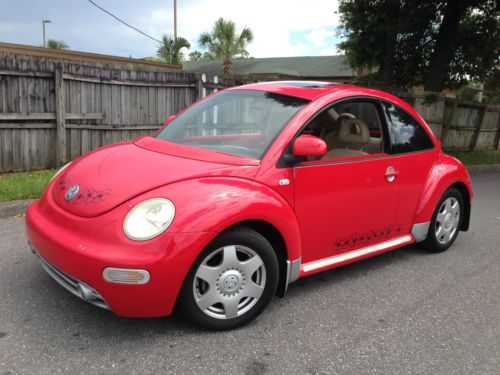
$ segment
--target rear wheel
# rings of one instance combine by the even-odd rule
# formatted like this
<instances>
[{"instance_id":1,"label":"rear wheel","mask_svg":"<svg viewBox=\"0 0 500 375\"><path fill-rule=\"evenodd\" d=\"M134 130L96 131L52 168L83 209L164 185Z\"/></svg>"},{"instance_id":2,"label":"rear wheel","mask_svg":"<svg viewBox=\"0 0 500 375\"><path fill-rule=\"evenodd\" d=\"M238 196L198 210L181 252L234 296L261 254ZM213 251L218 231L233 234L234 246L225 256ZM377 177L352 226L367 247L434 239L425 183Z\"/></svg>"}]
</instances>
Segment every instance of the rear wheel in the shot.
<instances>
[{"instance_id":1,"label":"rear wheel","mask_svg":"<svg viewBox=\"0 0 500 375\"><path fill-rule=\"evenodd\" d=\"M219 330L233 328L244 324L255 318L266 306L274 294L278 283L278 262L275 252L267 240L260 234L247 228L238 228L223 233L212 242L202 253L190 270L182 288L180 298L180 306L183 311L190 319L206 328Z\"/></svg>"},{"instance_id":2,"label":"rear wheel","mask_svg":"<svg viewBox=\"0 0 500 375\"><path fill-rule=\"evenodd\" d=\"M463 198L460 192L454 188L450 188L445 193L437 204L429 229L426 240L422 244L423 248L431 252L441 252L447 250L453 243L458 235L462 222L464 214L464 209Z\"/></svg>"}]
</instances>

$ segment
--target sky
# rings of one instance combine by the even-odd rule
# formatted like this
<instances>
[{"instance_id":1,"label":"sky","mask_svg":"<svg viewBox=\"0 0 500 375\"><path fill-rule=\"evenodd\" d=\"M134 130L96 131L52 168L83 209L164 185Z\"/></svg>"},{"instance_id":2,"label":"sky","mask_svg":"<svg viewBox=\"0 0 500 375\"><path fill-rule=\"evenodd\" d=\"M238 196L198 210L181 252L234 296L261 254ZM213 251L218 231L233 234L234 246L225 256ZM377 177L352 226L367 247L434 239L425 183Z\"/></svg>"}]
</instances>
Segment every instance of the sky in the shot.
<instances>
[{"instance_id":1,"label":"sky","mask_svg":"<svg viewBox=\"0 0 500 375\"><path fill-rule=\"evenodd\" d=\"M189 40L193 49L199 49L197 43L199 34L204 31L210 31L216 19L222 17L235 21L239 32L245 25L254 32L254 39L248 47L251 57L278 57L332 55L337 53L336 45L340 41L335 32L338 25L337 0L177 0L177 22L178 36L182 36ZM155 56L158 42L153 41L122 24L95 7L87 0L0 0L0 41L5 42L42 46L42 19L52 20L46 27L47 38L63 40L74 50L138 58ZM125 21L157 39L161 39L161 34L173 34L173 0L93 0L98 4Z\"/></svg>"}]
</instances>

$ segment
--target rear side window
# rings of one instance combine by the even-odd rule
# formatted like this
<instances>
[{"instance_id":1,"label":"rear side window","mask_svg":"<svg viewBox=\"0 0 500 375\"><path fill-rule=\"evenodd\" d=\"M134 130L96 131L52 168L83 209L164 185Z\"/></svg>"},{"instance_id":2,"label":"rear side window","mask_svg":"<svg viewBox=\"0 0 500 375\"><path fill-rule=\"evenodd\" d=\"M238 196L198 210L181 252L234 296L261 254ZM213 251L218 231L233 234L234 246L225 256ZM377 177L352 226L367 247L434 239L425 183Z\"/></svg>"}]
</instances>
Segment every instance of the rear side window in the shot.
<instances>
[{"instance_id":1,"label":"rear side window","mask_svg":"<svg viewBox=\"0 0 500 375\"><path fill-rule=\"evenodd\" d=\"M415 119L402 109L390 103L384 103L385 110L390 121L389 128L393 153L403 153L419 151L433 148L433 144L429 136L419 123Z\"/></svg>"}]
</instances>

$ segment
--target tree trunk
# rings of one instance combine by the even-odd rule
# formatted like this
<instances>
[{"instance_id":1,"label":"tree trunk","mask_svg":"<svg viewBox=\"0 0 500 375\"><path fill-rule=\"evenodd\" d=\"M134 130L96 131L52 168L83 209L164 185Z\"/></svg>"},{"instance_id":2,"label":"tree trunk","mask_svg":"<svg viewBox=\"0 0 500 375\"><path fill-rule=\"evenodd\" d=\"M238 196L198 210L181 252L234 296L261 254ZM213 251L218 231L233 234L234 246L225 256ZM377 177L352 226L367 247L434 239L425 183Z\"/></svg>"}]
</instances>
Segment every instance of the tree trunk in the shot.
<instances>
[{"instance_id":1,"label":"tree trunk","mask_svg":"<svg viewBox=\"0 0 500 375\"><path fill-rule=\"evenodd\" d=\"M467 2L454 0L448 0L446 6L443 19L438 34L435 48L432 55L428 73L426 74L424 82L425 90L430 91L439 92L443 90L445 81L456 44L461 19L465 13L467 6Z\"/></svg>"},{"instance_id":2,"label":"tree trunk","mask_svg":"<svg viewBox=\"0 0 500 375\"><path fill-rule=\"evenodd\" d=\"M379 67L379 73L378 71L379 80L383 84L384 88L389 88L393 86L394 73L395 63L395 58L397 38L397 33L395 29L388 29L386 35L386 41L381 63Z\"/></svg>"},{"instance_id":3,"label":"tree trunk","mask_svg":"<svg viewBox=\"0 0 500 375\"><path fill-rule=\"evenodd\" d=\"M229 58L225 58L223 62L223 74L226 75L230 75L232 72L232 60Z\"/></svg>"},{"instance_id":4,"label":"tree trunk","mask_svg":"<svg viewBox=\"0 0 500 375\"><path fill-rule=\"evenodd\" d=\"M383 46L381 46L381 56L378 77L379 80L385 88L389 88L393 86L394 82L395 58L399 25L398 24L400 17L401 5L399 0L389 0L385 6L384 4L385 10L384 20L385 26L385 42Z\"/></svg>"}]
</instances>

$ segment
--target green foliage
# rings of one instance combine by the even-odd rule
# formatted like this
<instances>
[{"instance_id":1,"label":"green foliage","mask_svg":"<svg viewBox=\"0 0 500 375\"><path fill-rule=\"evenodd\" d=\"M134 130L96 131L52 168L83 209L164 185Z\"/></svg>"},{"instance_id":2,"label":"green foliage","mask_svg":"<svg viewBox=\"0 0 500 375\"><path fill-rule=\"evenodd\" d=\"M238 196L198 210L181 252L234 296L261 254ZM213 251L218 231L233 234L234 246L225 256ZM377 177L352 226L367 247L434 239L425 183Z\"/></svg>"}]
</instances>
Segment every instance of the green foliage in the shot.
<instances>
[{"instance_id":1,"label":"green foliage","mask_svg":"<svg viewBox=\"0 0 500 375\"><path fill-rule=\"evenodd\" d=\"M175 41L172 36L166 34L162 36L162 41L158 47L157 54L160 59L168 63L173 64L181 64L185 60L185 56L182 50L184 48L190 49L190 43L185 38L181 37L177 37Z\"/></svg>"},{"instance_id":2,"label":"green foliage","mask_svg":"<svg viewBox=\"0 0 500 375\"><path fill-rule=\"evenodd\" d=\"M247 44L253 40L253 33L248 27L244 27L241 33L236 33L236 24L232 21L219 18L215 23L211 32L203 32L199 38L199 45L207 50L203 57L209 60L218 59L223 60L223 73L228 74L232 72L232 61L236 58L243 58L248 57Z\"/></svg>"},{"instance_id":3,"label":"green foliage","mask_svg":"<svg viewBox=\"0 0 500 375\"><path fill-rule=\"evenodd\" d=\"M36 171L24 173L16 173L0 175L0 201L7 201L24 199L39 198L52 177L57 170L53 169L51 170Z\"/></svg>"},{"instance_id":4,"label":"green foliage","mask_svg":"<svg viewBox=\"0 0 500 375\"><path fill-rule=\"evenodd\" d=\"M198 61L202 60L203 56L203 54L199 51L195 50L195 51L190 52L188 56L190 61Z\"/></svg>"},{"instance_id":5,"label":"green foliage","mask_svg":"<svg viewBox=\"0 0 500 375\"><path fill-rule=\"evenodd\" d=\"M483 97L485 102L490 103L500 104L500 71L496 71L492 76L492 77L487 80L484 85L484 92Z\"/></svg>"},{"instance_id":6,"label":"green foliage","mask_svg":"<svg viewBox=\"0 0 500 375\"><path fill-rule=\"evenodd\" d=\"M427 105L429 105L437 102L438 98L438 94L436 93L429 93L425 95L422 104Z\"/></svg>"},{"instance_id":7,"label":"green foliage","mask_svg":"<svg viewBox=\"0 0 500 375\"><path fill-rule=\"evenodd\" d=\"M65 42L61 40L49 39L47 42L47 48L49 48L59 50L68 50L70 49L68 44Z\"/></svg>"},{"instance_id":8,"label":"green foliage","mask_svg":"<svg viewBox=\"0 0 500 375\"><path fill-rule=\"evenodd\" d=\"M339 35L345 39L339 46L346 54L349 64L372 82L378 81L382 87L408 87L423 83L430 70L434 68L431 64L432 60L445 63L437 66L445 66L443 80L445 87L458 87L472 80L484 81L490 79L500 68L500 9L496 0L462 0L453 16L459 17L456 34L449 30L447 35L442 29L444 18L449 5L456 5L455 0L428 0L424 1L388 0L340 0L339 8L340 22ZM439 41L447 40L446 35L453 43L450 56L437 49L438 44L445 47L450 45Z\"/></svg>"}]
</instances>

